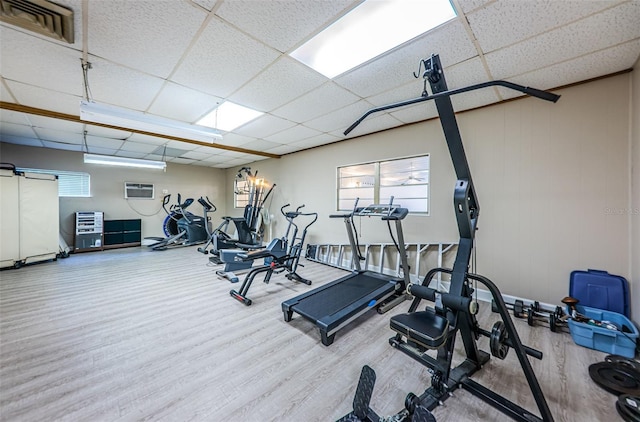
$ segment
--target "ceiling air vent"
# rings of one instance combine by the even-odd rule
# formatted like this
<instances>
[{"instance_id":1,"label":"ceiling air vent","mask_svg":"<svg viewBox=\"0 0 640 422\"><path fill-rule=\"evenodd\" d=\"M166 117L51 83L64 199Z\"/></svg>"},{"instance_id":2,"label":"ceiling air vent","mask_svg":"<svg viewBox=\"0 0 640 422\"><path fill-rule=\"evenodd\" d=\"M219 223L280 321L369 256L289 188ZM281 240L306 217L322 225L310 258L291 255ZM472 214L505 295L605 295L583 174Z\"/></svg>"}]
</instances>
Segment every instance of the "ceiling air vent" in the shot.
<instances>
[{"instance_id":1,"label":"ceiling air vent","mask_svg":"<svg viewBox=\"0 0 640 422\"><path fill-rule=\"evenodd\" d=\"M152 184L137 183L125 182L125 199L154 199L154 185Z\"/></svg>"},{"instance_id":2,"label":"ceiling air vent","mask_svg":"<svg viewBox=\"0 0 640 422\"><path fill-rule=\"evenodd\" d=\"M74 43L73 11L46 0L0 0L1 9L0 12L0 21L8 23L25 29L34 32L60 40L64 40L70 43Z\"/></svg>"}]
</instances>

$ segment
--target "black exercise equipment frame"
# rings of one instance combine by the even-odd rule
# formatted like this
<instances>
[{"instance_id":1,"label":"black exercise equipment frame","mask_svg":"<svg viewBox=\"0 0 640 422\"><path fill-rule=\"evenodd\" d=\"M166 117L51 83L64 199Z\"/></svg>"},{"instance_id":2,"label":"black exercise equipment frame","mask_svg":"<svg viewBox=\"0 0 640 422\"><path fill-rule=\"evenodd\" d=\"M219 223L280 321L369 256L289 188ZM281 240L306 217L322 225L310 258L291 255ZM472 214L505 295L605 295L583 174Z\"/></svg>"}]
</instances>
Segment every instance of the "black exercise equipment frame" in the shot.
<instances>
[{"instance_id":1,"label":"black exercise equipment frame","mask_svg":"<svg viewBox=\"0 0 640 422\"><path fill-rule=\"evenodd\" d=\"M489 354L478 349L476 340L480 332L474 313L464 313L462 318L456 318L455 325L462 338L467 358L464 362L454 369L442 367L432 358L427 362L417 359L428 366L435 363L434 370L445 369L451 376L444 379L445 384L451 377L457 385L448 386L447 391L451 391L461 385L476 396L518 421L529 422L536 420L551 422L553 418L536 377L526 356L526 350L521 343L498 288L489 280L484 277L468 273L480 209L452 103L450 96L492 86L501 86L519 91L526 94L555 103L561 96L506 81L490 81L458 89L448 90L439 56L434 55L421 61L425 68L422 75L425 87L421 97L375 108L368 111L349 127L343 134L348 134L370 114L427 101L434 100L439 116L456 175L457 180L454 190L454 207L460 239L452 270L437 269L451 274L449 294L463 297L471 297L473 289L468 282L469 278L480 282L489 288L498 306L498 311L504 321L508 336L517 355L541 415L541 419L501 396L467 378L481 368L490 358ZM426 88L427 80L430 86L432 95L428 95ZM431 397L428 389L420 399ZM433 401L428 407L432 410L438 403Z\"/></svg>"}]
</instances>

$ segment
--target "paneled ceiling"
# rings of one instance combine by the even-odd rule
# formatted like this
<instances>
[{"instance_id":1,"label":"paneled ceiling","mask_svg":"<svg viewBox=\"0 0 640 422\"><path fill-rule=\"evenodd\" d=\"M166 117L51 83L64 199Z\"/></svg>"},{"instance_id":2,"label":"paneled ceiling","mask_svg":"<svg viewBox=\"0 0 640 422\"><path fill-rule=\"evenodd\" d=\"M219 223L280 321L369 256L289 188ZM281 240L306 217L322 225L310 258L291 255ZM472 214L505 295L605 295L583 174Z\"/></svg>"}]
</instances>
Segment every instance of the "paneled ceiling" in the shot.
<instances>
[{"instance_id":1,"label":"paneled ceiling","mask_svg":"<svg viewBox=\"0 0 640 422\"><path fill-rule=\"evenodd\" d=\"M630 69L640 55L640 0L451 0L459 17L335 78L329 79L293 59L287 54L362 2L347 0L56 0L57 4L73 10L74 42L60 41L4 22L0 24L0 58L1 82L0 139L4 142L33 146L166 161L183 164L227 168L343 140L343 131L364 112L374 107L421 96L423 82L412 77L420 59L439 53L451 89L498 78L541 89L550 89ZM89 97L96 101L192 124L225 99L264 112L262 116L230 132L225 132L217 147L91 125L77 120L80 100L86 96L81 59L92 63L88 75ZM422 104L374 114L347 136L354 137L436 117L434 106ZM452 97L457 112L495 103L521 94L499 88L492 88ZM34 114L32 108L63 114L65 119Z\"/></svg>"}]
</instances>

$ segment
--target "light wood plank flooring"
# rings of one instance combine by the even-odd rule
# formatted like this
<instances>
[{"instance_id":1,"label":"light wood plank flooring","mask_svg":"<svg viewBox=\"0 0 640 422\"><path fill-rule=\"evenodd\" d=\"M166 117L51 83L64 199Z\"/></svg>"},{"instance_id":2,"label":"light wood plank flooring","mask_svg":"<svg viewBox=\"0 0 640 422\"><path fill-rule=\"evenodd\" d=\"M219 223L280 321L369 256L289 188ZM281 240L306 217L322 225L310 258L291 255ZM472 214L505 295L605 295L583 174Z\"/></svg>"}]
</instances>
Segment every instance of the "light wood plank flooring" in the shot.
<instances>
[{"instance_id":1,"label":"light wood plank flooring","mask_svg":"<svg viewBox=\"0 0 640 422\"><path fill-rule=\"evenodd\" d=\"M344 275L345 271L306 261L300 273L314 282L312 286L294 283L278 274L268 285L256 280L249 293L254 305L247 307L229 297L229 289L239 287L217 277L205 257L192 248L152 252L143 247L73 255L69 258L0 272L0 420L9 421L332 421L349 412L361 367L367 363L376 370L378 378L371 405L380 415L390 415L400 410L407 392L422 393L431 380L426 369L388 344L390 315L407 310L409 301L384 315L369 313L350 327L337 333L334 345L324 347L314 326L296 314L290 323L284 322L280 304L284 300ZM545 352L543 361L531 360L556 421L620 421L614 407L616 397L598 388L589 378L587 368L591 363L602 361L606 354L576 346L568 334L551 333L547 328L529 328L524 320L517 320L517 326L524 343ZM494 358L473 379L538 413L513 352L503 362ZM460 389L446 404L433 411L439 421L503 421L507 417ZM483 303L479 317L482 327L489 330L496 317ZM480 346L487 351L487 339L480 339Z\"/></svg>"}]
</instances>

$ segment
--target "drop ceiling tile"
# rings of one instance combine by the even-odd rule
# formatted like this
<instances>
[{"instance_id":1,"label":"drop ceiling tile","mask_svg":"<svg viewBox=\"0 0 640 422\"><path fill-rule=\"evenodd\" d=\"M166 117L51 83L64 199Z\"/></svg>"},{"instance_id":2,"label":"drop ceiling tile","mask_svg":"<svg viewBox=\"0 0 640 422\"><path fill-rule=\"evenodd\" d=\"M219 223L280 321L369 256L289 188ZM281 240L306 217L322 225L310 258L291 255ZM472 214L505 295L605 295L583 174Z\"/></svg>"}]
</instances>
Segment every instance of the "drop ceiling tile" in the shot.
<instances>
[{"instance_id":1,"label":"drop ceiling tile","mask_svg":"<svg viewBox=\"0 0 640 422\"><path fill-rule=\"evenodd\" d=\"M479 8L488 3L490 3L495 0L458 0L457 2L460 6L462 12L467 13L475 10ZM458 14L460 14L460 11L458 11Z\"/></svg>"},{"instance_id":2,"label":"drop ceiling tile","mask_svg":"<svg viewBox=\"0 0 640 422\"><path fill-rule=\"evenodd\" d=\"M12 135L6 135L0 132L0 142L15 144L28 146L43 147L43 143L38 139L30 137L24 137Z\"/></svg>"},{"instance_id":3,"label":"drop ceiling tile","mask_svg":"<svg viewBox=\"0 0 640 422\"><path fill-rule=\"evenodd\" d=\"M293 126L297 123L269 114L265 114L233 131L235 133L246 136L250 136L256 138L264 138Z\"/></svg>"},{"instance_id":4,"label":"drop ceiling tile","mask_svg":"<svg viewBox=\"0 0 640 422\"><path fill-rule=\"evenodd\" d=\"M272 62L279 56L278 52L260 43L247 35L216 19L211 19L209 23L177 69L172 78L174 82L217 96L226 97L260 72L260 70Z\"/></svg>"},{"instance_id":5,"label":"drop ceiling tile","mask_svg":"<svg viewBox=\"0 0 640 422\"><path fill-rule=\"evenodd\" d=\"M2 101L12 103L17 103L17 101L13 95L10 92L7 86L4 82L0 75L0 101ZM1 61L0 63L0 68L1 66Z\"/></svg>"},{"instance_id":6,"label":"drop ceiling tile","mask_svg":"<svg viewBox=\"0 0 640 422\"><path fill-rule=\"evenodd\" d=\"M0 134L8 136L13 136L31 138L36 138L38 137L36 133L30 125L24 124L7 123L3 122L0 126Z\"/></svg>"},{"instance_id":7,"label":"drop ceiling tile","mask_svg":"<svg viewBox=\"0 0 640 422\"><path fill-rule=\"evenodd\" d=\"M274 111L275 115L300 123L310 120L333 111L334 110L348 105L354 103L360 99L357 96L333 82L329 82Z\"/></svg>"},{"instance_id":8,"label":"drop ceiling tile","mask_svg":"<svg viewBox=\"0 0 640 422\"><path fill-rule=\"evenodd\" d=\"M216 14L265 43L282 52L287 51L328 23L333 21L347 9L359 2L354 0L334 0L330 1L280 0L263 1L247 0L224 1Z\"/></svg>"},{"instance_id":9,"label":"drop ceiling tile","mask_svg":"<svg viewBox=\"0 0 640 422\"><path fill-rule=\"evenodd\" d=\"M253 141L257 139L256 137L246 136L240 135L236 133L226 133L221 140L216 141L216 143L221 145L239 147Z\"/></svg>"},{"instance_id":10,"label":"drop ceiling tile","mask_svg":"<svg viewBox=\"0 0 640 422\"><path fill-rule=\"evenodd\" d=\"M213 168L214 167L212 163L204 161L195 161L191 164L197 166Z\"/></svg>"},{"instance_id":11,"label":"drop ceiling tile","mask_svg":"<svg viewBox=\"0 0 640 422\"><path fill-rule=\"evenodd\" d=\"M316 136L292 144L290 145L298 148L298 150L332 143L338 141L343 138L328 134L323 134Z\"/></svg>"},{"instance_id":12,"label":"drop ceiling tile","mask_svg":"<svg viewBox=\"0 0 640 422\"><path fill-rule=\"evenodd\" d=\"M548 90L569 84L577 80L586 80L604 75L631 68L635 63L633 57L640 57L640 40L635 40L610 49L603 50L546 68L521 75L510 80L515 83L544 90ZM499 88L504 99L511 98L524 95L516 91Z\"/></svg>"},{"instance_id":13,"label":"drop ceiling tile","mask_svg":"<svg viewBox=\"0 0 640 422\"><path fill-rule=\"evenodd\" d=\"M127 140L127 141L123 143L121 147L119 152L128 152L141 153L148 154L152 152L158 148L157 145L140 143Z\"/></svg>"},{"instance_id":14,"label":"drop ceiling tile","mask_svg":"<svg viewBox=\"0 0 640 422\"><path fill-rule=\"evenodd\" d=\"M237 158L230 160L224 164L228 167L240 166L241 165L249 164L255 161L251 156L246 156L248 157Z\"/></svg>"},{"instance_id":15,"label":"drop ceiling tile","mask_svg":"<svg viewBox=\"0 0 640 422\"><path fill-rule=\"evenodd\" d=\"M297 125L293 127L277 133L265 139L273 142L281 144L288 144L306 139L320 134L319 130L312 129L303 125Z\"/></svg>"},{"instance_id":16,"label":"drop ceiling tile","mask_svg":"<svg viewBox=\"0 0 640 422\"><path fill-rule=\"evenodd\" d=\"M447 68L444 71L448 88L453 89L460 88L488 81L490 78L479 56L457 64ZM451 98L457 97L456 95Z\"/></svg>"},{"instance_id":17,"label":"drop ceiling tile","mask_svg":"<svg viewBox=\"0 0 640 422\"><path fill-rule=\"evenodd\" d=\"M149 160L157 161L161 161L166 160L166 157L161 156L163 155L152 154L148 154L143 157L143 158Z\"/></svg>"},{"instance_id":18,"label":"drop ceiling tile","mask_svg":"<svg viewBox=\"0 0 640 422\"><path fill-rule=\"evenodd\" d=\"M49 148L65 150L69 151L73 151L82 152L82 150L83 146L81 145L72 144L49 141L47 141L43 140L42 143L44 147Z\"/></svg>"},{"instance_id":19,"label":"drop ceiling tile","mask_svg":"<svg viewBox=\"0 0 640 422\"><path fill-rule=\"evenodd\" d=\"M91 57L92 68L89 72L89 82L91 97L94 101L145 112L163 85L163 79L112 63L96 57Z\"/></svg>"},{"instance_id":20,"label":"drop ceiling tile","mask_svg":"<svg viewBox=\"0 0 640 422\"><path fill-rule=\"evenodd\" d=\"M81 123L63 120L47 117L35 115L26 115L28 120L32 126L37 127L52 129L69 132L76 133L83 133L84 129L84 125Z\"/></svg>"},{"instance_id":21,"label":"drop ceiling tile","mask_svg":"<svg viewBox=\"0 0 640 422\"><path fill-rule=\"evenodd\" d=\"M301 148L290 144L288 145L281 145L277 147L271 149L266 152L268 152L274 154L282 155L298 151Z\"/></svg>"},{"instance_id":22,"label":"drop ceiling tile","mask_svg":"<svg viewBox=\"0 0 640 422\"><path fill-rule=\"evenodd\" d=\"M562 1L524 1L520 2L510 1L495 2L480 10L467 16L470 25L484 53L488 53L503 47L519 42L528 38L567 24L612 6L621 1L601 0L584 1L580 0L564 0ZM501 25L494 25L496 21L500 21Z\"/></svg>"},{"instance_id":23,"label":"drop ceiling tile","mask_svg":"<svg viewBox=\"0 0 640 422\"><path fill-rule=\"evenodd\" d=\"M262 139L258 139L258 140L248 143L241 148L249 149L254 151L258 151L262 152L268 150L266 149L272 148L278 146L279 146L283 143L273 142L267 141Z\"/></svg>"},{"instance_id":24,"label":"drop ceiling tile","mask_svg":"<svg viewBox=\"0 0 640 422\"><path fill-rule=\"evenodd\" d=\"M132 132L113 129L96 126L88 124L84 124L84 127L88 135L97 137L106 138L117 139L122 140L130 138L132 136Z\"/></svg>"},{"instance_id":25,"label":"drop ceiling tile","mask_svg":"<svg viewBox=\"0 0 640 422\"><path fill-rule=\"evenodd\" d=\"M445 24L419 37L415 40L343 75L336 78L336 83L362 97L368 97L408 83L414 80L413 72L417 72L421 60L426 58L433 54L439 54L442 64L445 68L452 65L466 60L477 55L477 51L460 21L456 19Z\"/></svg>"},{"instance_id":26,"label":"drop ceiling tile","mask_svg":"<svg viewBox=\"0 0 640 422\"><path fill-rule=\"evenodd\" d=\"M414 80L406 84L366 98L367 103L372 104L370 108L383 106L405 101L421 97L424 85L422 79L414 79ZM446 68L445 70L445 76L447 77L447 81L449 80Z\"/></svg>"},{"instance_id":27,"label":"drop ceiling tile","mask_svg":"<svg viewBox=\"0 0 640 422\"><path fill-rule=\"evenodd\" d=\"M7 84L20 104L27 106L78 116L81 97L62 93L35 86L7 80Z\"/></svg>"},{"instance_id":28,"label":"drop ceiling tile","mask_svg":"<svg viewBox=\"0 0 640 422\"><path fill-rule=\"evenodd\" d=\"M72 144L83 145L84 143L83 135L79 133L75 133L69 132L50 129L40 128L36 127L34 130L40 139L48 141L59 142L67 144Z\"/></svg>"},{"instance_id":29,"label":"drop ceiling tile","mask_svg":"<svg viewBox=\"0 0 640 422\"><path fill-rule=\"evenodd\" d=\"M184 150L186 151L190 151L194 150L199 147L199 145L186 142L176 141L171 140L166 143L167 148L174 148Z\"/></svg>"},{"instance_id":30,"label":"drop ceiling tile","mask_svg":"<svg viewBox=\"0 0 640 422\"><path fill-rule=\"evenodd\" d=\"M158 96L156 97L148 111L153 114L190 123L194 123L222 102L222 98L210 95L173 83L166 83L162 88Z\"/></svg>"},{"instance_id":31,"label":"drop ceiling tile","mask_svg":"<svg viewBox=\"0 0 640 422\"><path fill-rule=\"evenodd\" d=\"M397 109L397 111L390 112L389 114L398 120L406 124L427 120L439 116L433 100L428 102L422 103Z\"/></svg>"},{"instance_id":32,"label":"drop ceiling tile","mask_svg":"<svg viewBox=\"0 0 640 422\"><path fill-rule=\"evenodd\" d=\"M164 138L161 138L142 134L136 133L132 133L130 137L127 138L128 141L133 141L143 143L147 143L155 145L163 145L167 144L168 140Z\"/></svg>"},{"instance_id":33,"label":"drop ceiling tile","mask_svg":"<svg viewBox=\"0 0 640 422\"><path fill-rule=\"evenodd\" d=\"M281 106L328 81L325 77L287 56L283 56L229 98L232 102L248 106L254 109L267 112Z\"/></svg>"},{"instance_id":34,"label":"drop ceiling tile","mask_svg":"<svg viewBox=\"0 0 640 422\"><path fill-rule=\"evenodd\" d=\"M588 17L577 22L514 45L485 55L489 67L495 79L504 79L549 66L640 37L640 1L634 1L609 9L599 14Z\"/></svg>"},{"instance_id":35,"label":"drop ceiling tile","mask_svg":"<svg viewBox=\"0 0 640 422\"><path fill-rule=\"evenodd\" d=\"M490 88L479 90L469 92L451 97L453 107L456 112L472 109L485 105L495 103L501 101L496 92L496 91Z\"/></svg>"},{"instance_id":36,"label":"drop ceiling tile","mask_svg":"<svg viewBox=\"0 0 640 422\"><path fill-rule=\"evenodd\" d=\"M232 159L232 158L228 156L215 155L210 157L200 160L209 163L223 163L227 162Z\"/></svg>"},{"instance_id":37,"label":"drop ceiling tile","mask_svg":"<svg viewBox=\"0 0 640 422\"><path fill-rule=\"evenodd\" d=\"M343 138L351 138L387 129L394 127L401 126L403 123L388 114L382 114L382 115L370 117L366 119L351 132L346 136L343 135L341 131L334 132L333 135Z\"/></svg>"},{"instance_id":38,"label":"drop ceiling tile","mask_svg":"<svg viewBox=\"0 0 640 422\"><path fill-rule=\"evenodd\" d=\"M114 155L123 157L140 159L145 158L146 154L142 152L135 152L129 151L121 150L117 152Z\"/></svg>"},{"instance_id":39,"label":"drop ceiling tile","mask_svg":"<svg viewBox=\"0 0 640 422\"><path fill-rule=\"evenodd\" d=\"M207 10L211 11L215 5L217 1L218 0L191 0L195 3L199 5Z\"/></svg>"},{"instance_id":40,"label":"drop ceiling tile","mask_svg":"<svg viewBox=\"0 0 640 422\"><path fill-rule=\"evenodd\" d=\"M168 161L172 163L183 164L190 164L195 162L196 161L195 159L191 159L179 157L175 158L172 158L168 160Z\"/></svg>"},{"instance_id":41,"label":"drop ceiling tile","mask_svg":"<svg viewBox=\"0 0 640 422\"><path fill-rule=\"evenodd\" d=\"M28 33L16 30L11 27L2 25L0 29L0 57L2 57L2 77L8 81L12 80L73 95L82 95L82 74L79 51L51 42L34 37Z\"/></svg>"},{"instance_id":42,"label":"drop ceiling tile","mask_svg":"<svg viewBox=\"0 0 640 422\"><path fill-rule=\"evenodd\" d=\"M223 150L217 155L224 157L226 157L228 160L232 158L237 158L242 157L246 155L246 153L238 152L237 151Z\"/></svg>"},{"instance_id":43,"label":"drop ceiling tile","mask_svg":"<svg viewBox=\"0 0 640 422\"><path fill-rule=\"evenodd\" d=\"M89 12L89 35L88 43L93 54L115 63L165 78L172 72L207 16L206 11L196 7L190 7L184 2L164 1L159 4L152 1L131 1L124 4L119 1L99 1L90 3Z\"/></svg>"},{"instance_id":44,"label":"drop ceiling tile","mask_svg":"<svg viewBox=\"0 0 640 422\"><path fill-rule=\"evenodd\" d=\"M96 147L117 150L123 146L124 142L122 139L105 138L87 135L86 140L87 145L93 150Z\"/></svg>"},{"instance_id":45,"label":"drop ceiling tile","mask_svg":"<svg viewBox=\"0 0 640 422\"><path fill-rule=\"evenodd\" d=\"M375 108L372 104L366 101L357 101L359 102L347 106L304 123L304 125L322 132L333 132L337 130L343 131L347 128L368 110Z\"/></svg>"},{"instance_id":46,"label":"drop ceiling tile","mask_svg":"<svg viewBox=\"0 0 640 422\"><path fill-rule=\"evenodd\" d=\"M33 117L33 115L28 115L28 114L6 109L0 109L0 120L2 121L2 125L0 125L0 131L2 130L2 126L6 123L11 123L21 125L31 125L30 123L29 117Z\"/></svg>"},{"instance_id":47,"label":"drop ceiling tile","mask_svg":"<svg viewBox=\"0 0 640 422\"><path fill-rule=\"evenodd\" d=\"M220 152L219 148L211 147L199 146L193 150L193 152L208 155L206 156L214 155Z\"/></svg>"},{"instance_id":48,"label":"drop ceiling tile","mask_svg":"<svg viewBox=\"0 0 640 422\"><path fill-rule=\"evenodd\" d=\"M194 160L201 160L205 158L209 157L212 155L210 153L191 151L189 151L181 156L181 157Z\"/></svg>"},{"instance_id":49,"label":"drop ceiling tile","mask_svg":"<svg viewBox=\"0 0 640 422\"><path fill-rule=\"evenodd\" d=\"M93 154L106 155L110 156L115 154L117 151L117 149L113 149L100 147L89 147L89 153Z\"/></svg>"}]
</instances>

